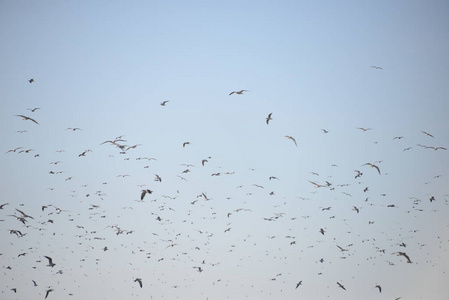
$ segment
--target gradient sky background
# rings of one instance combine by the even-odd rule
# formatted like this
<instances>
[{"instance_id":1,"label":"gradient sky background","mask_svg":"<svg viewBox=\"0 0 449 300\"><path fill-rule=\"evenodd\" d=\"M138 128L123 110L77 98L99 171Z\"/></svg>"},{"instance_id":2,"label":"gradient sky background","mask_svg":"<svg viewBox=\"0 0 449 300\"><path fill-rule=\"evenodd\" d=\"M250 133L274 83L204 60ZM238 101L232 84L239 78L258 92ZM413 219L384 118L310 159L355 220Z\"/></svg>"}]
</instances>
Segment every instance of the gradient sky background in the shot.
<instances>
[{"instance_id":1,"label":"gradient sky background","mask_svg":"<svg viewBox=\"0 0 449 300\"><path fill-rule=\"evenodd\" d=\"M47 289L53 289L47 299L397 299L448 299L449 197L449 152L417 146L449 147L449 2L443 1L25 1L0 1L0 152L0 186L2 193L0 216L0 299L44 299ZM99 144L122 135L126 145L140 145L123 153L111 144ZM22 216L16 208L33 217L23 224L13 216ZM142 188L154 191L139 203ZM23 120L15 115L30 116L40 124ZM52 269L44 256L51 256L56 264ZM382 173L362 164L375 163ZM406 252L412 263L395 253ZM242 95L228 94L243 89L249 90ZM264 120L270 112L273 118L268 126ZM298 147L284 136L295 137ZM141 277L143 289L133 280ZM316 188L309 181L320 184L329 186ZM155 173L161 176L162 182L155 181ZM18 229L24 236L9 233ZM117 234L114 224L125 232ZM357 179L354 170L364 173ZM157 158L148 162L140 157ZM356 128L372 128L364 132Z\"/></svg>"}]
</instances>

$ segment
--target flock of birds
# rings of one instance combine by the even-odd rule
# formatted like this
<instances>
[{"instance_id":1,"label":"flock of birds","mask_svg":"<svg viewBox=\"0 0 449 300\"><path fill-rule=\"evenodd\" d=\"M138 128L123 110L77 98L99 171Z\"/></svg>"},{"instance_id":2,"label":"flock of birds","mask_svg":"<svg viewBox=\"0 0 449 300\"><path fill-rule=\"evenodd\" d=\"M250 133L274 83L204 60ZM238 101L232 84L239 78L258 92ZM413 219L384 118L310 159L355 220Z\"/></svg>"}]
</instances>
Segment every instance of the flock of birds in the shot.
<instances>
[{"instance_id":1,"label":"flock of birds","mask_svg":"<svg viewBox=\"0 0 449 300\"><path fill-rule=\"evenodd\" d=\"M150 162L158 162L158 158L137 156L133 152L143 144L128 144L124 135L99 143L99 147L109 146L113 154L104 155L104 159L117 159L117 154L123 161L139 163L139 168L153 170L153 184L132 181L134 174L118 174L114 180L127 180L125 193L129 197L121 209L128 212L130 219L144 224L131 229L124 229L131 224L129 220L120 225L120 216L113 217L107 214L112 196L107 193L107 178L96 183L86 182L67 194L67 199L80 199L78 204L61 201L57 203L44 203L39 198L40 216L30 214L25 205L13 200L0 204L0 221L15 225L6 230L9 234L7 245L2 243L0 259L3 270L0 299L8 299L26 289L41 287L40 278L45 281L44 288L38 291L43 298L59 298L63 295L77 296L76 290L68 291L59 285L57 277L73 271L74 265L58 252L57 247L46 247L46 254L33 242L37 239L50 243L56 243L57 234L80 232L74 236L78 242L69 248L71 252L81 253L80 266L87 264L100 269L98 276L105 276L101 270L99 252L115 251L118 256L138 256L143 267L129 262L129 270L136 276L123 280L143 290L150 281L150 290L157 285L169 284L157 278L157 265L169 261L175 266L186 266L198 274L211 273L207 280L213 285L230 284L218 270L224 261L235 263L233 269L237 274L246 259L250 260L251 252L273 257L267 260L277 261L280 269L287 268L284 262L295 264L282 254L288 247L295 247L297 253L308 253L326 244L328 248L315 260L317 276L325 276L326 251L339 255L341 260L351 260L353 256L364 257L357 250L357 246L367 250L363 243L370 244L368 259L391 267L403 263L413 265L418 255L401 249L416 243L421 248L426 245L411 240L406 245L404 239L412 239L417 230L407 230L394 237L381 237L387 233L375 232L375 237L363 238L357 231L358 222L348 226L350 219L340 217L338 210L346 209L357 215L376 207L380 211L399 206L369 200L380 196L376 195L368 196L371 186L361 180L364 168L370 167L380 176L385 176L380 167L382 161L368 162L360 165L350 182L335 182L332 176L325 177L311 170L309 174L318 180L307 180L315 187L310 196L299 196L292 200L278 196L277 183L283 180L272 174L266 174L266 184L257 183L238 185L226 196L215 195L213 189L215 177L236 176L251 178L256 171L251 168L245 171L224 171L220 165L218 170L208 167L213 156L198 157L197 161L183 164L180 173L162 176ZM339 190L344 198L352 197L351 191L364 195L363 200L337 203L323 207L316 204L316 211L311 214L297 215L298 210L286 208L293 206L301 206L301 200L309 204L320 192L328 196ZM426 200L422 197L411 197L405 213L426 211L437 199L448 205L448 195L428 195ZM294 271L290 270L288 274L278 273L266 277L267 284L288 276L283 282L289 284L294 291L307 286L308 278L294 278ZM67 182L73 181L74 176L70 174L62 180L56 177L64 175L66 171L51 169L47 174L54 177L55 186L47 186L46 193L66 189ZM335 236L332 240L329 236L335 226L353 228L346 235L355 241L343 246ZM16 282L14 286L7 280L15 269L39 276L28 282ZM204 183L195 194L184 195L182 191L185 184L195 180L194 173ZM281 224L273 230L264 229L240 228L236 224L249 220L250 224ZM35 153L34 158L39 159L41 154L32 149L15 146L5 151L6 155ZM256 245L254 235L266 235L265 230L271 233L264 239L271 249L278 249L278 254L270 254L264 245ZM333 287L346 292L353 283L349 278L334 280ZM263 214L270 210L262 209L254 197L269 197L272 214L267 216ZM65 150L54 150L55 159L47 164L55 168L66 163L58 159ZM174 289L180 289L194 283L193 277L170 285ZM381 285L374 281L371 286L381 294L385 285L387 290L394 290L387 281ZM18 113L19 118L36 126L41 124L33 117ZM162 193L159 189L168 177L171 186L175 177L180 180L174 188L165 186ZM314 218L331 223L340 218L343 225L332 223L319 226L312 222ZM153 278L143 278L145 263L153 269ZM82 159L92 153L92 149L86 149L71 159ZM417 144L421 149L448 150L444 147ZM32 267L28 269L20 261L26 257L32 257ZM148 220L138 220L138 211L150 212ZM366 220L367 226L375 227L380 220ZM140 243L136 243L126 237L139 234ZM273 113L269 113L265 119L266 125L273 121ZM84 132L80 127L70 127L65 131ZM229 95L242 95L249 90L232 91ZM184 141L180 150L191 147L190 141ZM298 144L293 136L285 135L297 148ZM17 255L5 248L25 250ZM436 139L431 133L421 131L427 138ZM34 114L41 108L36 107L27 109ZM215 250L223 247L227 250L218 255ZM272 269L262 270L260 276L270 273ZM165 108L168 104L167 99L159 104ZM250 253L240 250L239 247L248 247ZM358 127L363 133L373 129ZM376 240L389 241L388 247ZM402 140L404 136L395 136L393 140ZM233 253L240 253L238 257L229 258ZM323 134L329 134L330 130L321 129ZM435 175L433 180L437 180L444 175ZM22 134L28 131L18 129L17 133ZM53 279L47 281L42 273ZM414 146L409 146L402 151L410 150ZM313 214L326 214L318 218ZM374 69L383 70L377 66L370 66ZM196 164L200 165L201 171L197 171ZM225 201L223 205L216 205L220 201ZM401 257L394 260L390 255ZM401 294L392 299L401 299ZM124 183L114 183L118 186Z\"/></svg>"}]
</instances>

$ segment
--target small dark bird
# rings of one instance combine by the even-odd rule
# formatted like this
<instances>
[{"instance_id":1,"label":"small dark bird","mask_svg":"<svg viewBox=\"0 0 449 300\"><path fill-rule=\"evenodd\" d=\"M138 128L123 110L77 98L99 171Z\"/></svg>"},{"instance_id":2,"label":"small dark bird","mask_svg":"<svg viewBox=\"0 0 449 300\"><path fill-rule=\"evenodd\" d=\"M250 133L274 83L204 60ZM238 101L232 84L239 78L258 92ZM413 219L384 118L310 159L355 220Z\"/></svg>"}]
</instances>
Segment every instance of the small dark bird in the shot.
<instances>
[{"instance_id":1,"label":"small dark bird","mask_svg":"<svg viewBox=\"0 0 449 300\"><path fill-rule=\"evenodd\" d=\"M28 80L30 84L34 82L34 78L32 78Z\"/></svg>"},{"instance_id":2,"label":"small dark bird","mask_svg":"<svg viewBox=\"0 0 449 300\"><path fill-rule=\"evenodd\" d=\"M302 286L302 280L300 281L296 284L296 288L294 289L297 289L301 284Z\"/></svg>"},{"instance_id":3,"label":"small dark bird","mask_svg":"<svg viewBox=\"0 0 449 300\"><path fill-rule=\"evenodd\" d=\"M379 292L380 294L382 289L380 285L376 285L375 287L379 289Z\"/></svg>"},{"instance_id":4,"label":"small dark bird","mask_svg":"<svg viewBox=\"0 0 449 300\"><path fill-rule=\"evenodd\" d=\"M241 90L239 91L234 91L229 94L229 96L233 94L241 95L248 90Z\"/></svg>"},{"instance_id":5,"label":"small dark bird","mask_svg":"<svg viewBox=\"0 0 449 300\"><path fill-rule=\"evenodd\" d=\"M369 66L372 68L378 70L383 70L383 68L378 66Z\"/></svg>"},{"instance_id":6,"label":"small dark bird","mask_svg":"<svg viewBox=\"0 0 449 300\"><path fill-rule=\"evenodd\" d=\"M137 278L133 281L136 282L138 282L140 287L141 289L143 285L142 283L142 279L141 278Z\"/></svg>"},{"instance_id":7,"label":"small dark bird","mask_svg":"<svg viewBox=\"0 0 449 300\"><path fill-rule=\"evenodd\" d=\"M432 202L435 201L435 197L433 196L429 199L431 203Z\"/></svg>"},{"instance_id":8,"label":"small dark bird","mask_svg":"<svg viewBox=\"0 0 449 300\"><path fill-rule=\"evenodd\" d=\"M183 145L184 148L186 145L190 145L190 142L184 142Z\"/></svg>"},{"instance_id":9,"label":"small dark bird","mask_svg":"<svg viewBox=\"0 0 449 300\"><path fill-rule=\"evenodd\" d=\"M53 266L57 265L53 263L52 258L48 256L43 256L48 259L49 263L47 266L51 267L55 267Z\"/></svg>"},{"instance_id":10,"label":"small dark bird","mask_svg":"<svg viewBox=\"0 0 449 300\"><path fill-rule=\"evenodd\" d=\"M38 285L35 280L32 280L34 286L38 286Z\"/></svg>"},{"instance_id":11,"label":"small dark bird","mask_svg":"<svg viewBox=\"0 0 449 300\"><path fill-rule=\"evenodd\" d=\"M323 228L321 228L319 232L320 232L323 236L325 232Z\"/></svg>"},{"instance_id":12,"label":"small dark bird","mask_svg":"<svg viewBox=\"0 0 449 300\"><path fill-rule=\"evenodd\" d=\"M267 126L268 124L269 126L269 121L273 119L271 117L272 113L270 113L266 119Z\"/></svg>"},{"instance_id":13,"label":"small dark bird","mask_svg":"<svg viewBox=\"0 0 449 300\"><path fill-rule=\"evenodd\" d=\"M29 110L32 112L36 112L35 111L41 108L34 108L32 109L26 109Z\"/></svg>"},{"instance_id":14,"label":"small dark bird","mask_svg":"<svg viewBox=\"0 0 449 300\"><path fill-rule=\"evenodd\" d=\"M166 101L161 102L160 105L162 106L166 106L166 105L169 101L166 100Z\"/></svg>"},{"instance_id":15,"label":"small dark bird","mask_svg":"<svg viewBox=\"0 0 449 300\"><path fill-rule=\"evenodd\" d=\"M45 300L47 298L50 292L55 291L52 289L48 289L46 292Z\"/></svg>"},{"instance_id":16,"label":"small dark bird","mask_svg":"<svg viewBox=\"0 0 449 300\"><path fill-rule=\"evenodd\" d=\"M344 290L346 290L344 286L338 282L337 281L337 285Z\"/></svg>"}]
</instances>

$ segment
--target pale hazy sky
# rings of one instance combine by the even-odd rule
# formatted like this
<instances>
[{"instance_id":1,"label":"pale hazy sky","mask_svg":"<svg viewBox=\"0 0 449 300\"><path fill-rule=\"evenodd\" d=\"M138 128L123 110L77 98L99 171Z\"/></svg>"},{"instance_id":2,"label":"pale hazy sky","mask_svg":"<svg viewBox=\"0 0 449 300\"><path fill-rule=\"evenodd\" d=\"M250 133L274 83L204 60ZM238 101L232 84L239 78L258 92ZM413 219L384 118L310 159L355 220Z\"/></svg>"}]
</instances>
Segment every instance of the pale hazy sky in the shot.
<instances>
[{"instance_id":1,"label":"pale hazy sky","mask_svg":"<svg viewBox=\"0 0 449 300\"><path fill-rule=\"evenodd\" d=\"M2 193L0 216L0 299L43 299L50 288L47 299L390 299L449 299L448 274L449 222L447 218L449 199L449 150L428 147L449 147L449 2L443 1L0 1L0 181ZM108 142L122 135L123 151ZM154 191L139 202L143 188ZM53 257L53 269L44 256ZM16 115L31 117L37 124ZM142 289L134 279L142 278ZM230 92L246 90L241 96ZM269 112L273 118L266 124Z\"/></svg>"}]
</instances>

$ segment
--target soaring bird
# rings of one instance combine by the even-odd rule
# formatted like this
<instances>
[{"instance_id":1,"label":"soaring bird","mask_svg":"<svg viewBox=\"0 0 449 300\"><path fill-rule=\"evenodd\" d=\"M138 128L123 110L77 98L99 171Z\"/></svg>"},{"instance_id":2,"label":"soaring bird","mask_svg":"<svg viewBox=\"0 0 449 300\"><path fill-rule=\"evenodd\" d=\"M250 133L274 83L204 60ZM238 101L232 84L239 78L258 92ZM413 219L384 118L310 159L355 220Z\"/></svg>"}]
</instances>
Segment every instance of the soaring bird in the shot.
<instances>
[{"instance_id":1,"label":"soaring bird","mask_svg":"<svg viewBox=\"0 0 449 300\"><path fill-rule=\"evenodd\" d=\"M380 294L382 289L380 285L377 285L374 287L379 289L379 292Z\"/></svg>"},{"instance_id":2,"label":"soaring bird","mask_svg":"<svg viewBox=\"0 0 449 300\"><path fill-rule=\"evenodd\" d=\"M286 135L285 137L293 141L297 147L297 145L296 140L291 136Z\"/></svg>"},{"instance_id":3,"label":"soaring bird","mask_svg":"<svg viewBox=\"0 0 449 300\"><path fill-rule=\"evenodd\" d=\"M229 96L233 94L241 95L248 90L241 90L239 91L234 91L229 94Z\"/></svg>"},{"instance_id":4,"label":"soaring bird","mask_svg":"<svg viewBox=\"0 0 449 300\"><path fill-rule=\"evenodd\" d=\"M296 290L301 284L302 286L302 280L300 281L296 284Z\"/></svg>"},{"instance_id":5,"label":"soaring bird","mask_svg":"<svg viewBox=\"0 0 449 300\"><path fill-rule=\"evenodd\" d=\"M55 291L52 289L48 289L46 292L45 300L47 298L50 292Z\"/></svg>"},{"instance_id":6,"label":"soaring bird","mask_svg":"<svg viewBox=\"0 0 449 300\"><path fill-rule=\"evenodd\" d=\"M32 78L28 80L30 82L28 83L33 83L34 82L34 78Z\"/></svg>"},{"instance_id":7,"label":"soaring bird","mask_svg":"<svg viewBox=\"0 0 449 300\"><path fill-rule=\"evenodd\" d=\"M15 115L19 117L20 117L24 120L29 120L37 124L39 124L37 121L32 118L22 115Z\"/></svg>"},{"instance_id":8,"label":"soaring bird","mask_svg":"<svg viewBox=\"0 0 449 300\"><path fill-rule=\"evenodd\" d=\"M268 126L269 125L269 121L272 120L271 115L272 117L272 113L268 114L268 117L266 118L266 122Z\"/></svg>"},{"instance_id":9,"label":"soaring bird","mask_svg":"<svg viewBox=\"0 0 449 300\"><path fill-rule=\"evenodd\" d=\"M378 70L383 70L383 68L378 66L369 66L372 68Z\"/></svg>"},{"instance_id":10,"label":"soaring bird","mask_svg":"<svg viewBox=\"0 0 449 300\"><path fill-rule=\"evenodd\" d=\"M142 283L142 279L141 278L137 278L133 281L136 282L138 282L140 287L141 289L143 285Z\"/></svg>"},{"instance_id":11,"label":"soaring bird","mask_svg":"<svg viewBox=\"0 0 449 300\"><path fill-rule=\"evenodd\" d=\"M363 166L368 165L369 166L377 169L378 173L381 174L379 167L371 163L367 163L362 165Z\"/></svg>"},{"instance_id":12,"label":"soaring bird","mask_svg":"<svg viewBox=\"0 0 449 300\"><path fill-rule=\"evenodd\" d=\"M356 128L359 129L365 132L369 130L373 130L370 128Z\"/></svg>"},{"instance_id":13,"label":"soaring bird","mask_svg":"<svg viewBox=\"0 0 449 300\"><path fill-rule=\"evenodd\" d=\"M421 132L430 137L434 138L435 137L431 134L427 132L423 131L421 131Z\"/></svg>"},{"instance_id":14,"label":"soaring bird","mask_svg":"<svg viewBox=\"0 0 449 300\"><path fill-rule=\"evenodd\" d=\"M49 263L47 266L52 267L53 267L57 264L53 263L52 258L48 256L43 256L48 259Z\"/></svg>"},{"instance_id":15,"label":"soaring bird","mask_svg":"<svg viewBox=\"0 0 449 300\"><path fill-rule=\"evenodd\" d=\"M407 259L407 263L412 263L408 255L404 252L394 252L398 255L396 256L403 256Z\"/></svg>"},{"instance_id":16,"label":"soaring bird","mask_svg":"<svg viewBox=\"0 0 449 300\"><path fill-rule=\"evenodd\" d=\"M184 148L186 145L190 145L190 142L184 142L183 145Z\"/></svg>"},{"instance_id":17,"label":"soaring bird","mask_svg":"<svg viewBox=\"0 0 449 300\"><path fill-rule=\"evenodd\" d=\"M346 290L344 286L338 282L337 281L337 285L344 290Z\"/></svg>"},{"instance_id":18,"label":"soaring bird","mask_svg":"<svg viewBox=\"0 0 449 300\"><path fill-rule=\"evenodd\" d=\"M37 110L41 108L36 107L38 108L28 109L26 109L32 111L30 112L35 112Z\"/></svg>"},{"instance_id":19,"label":"soaring bird","mask_svg":"<svg viewBox=\"0 0 449 300\"><path fill-rule=\"evenodd\" d=\"M146 194L152 194L153 191L152 191L148 189L143 189L145 190L142 190L141 196L141 200L143 200Z\"/></svg>"},{"instance_id":20,"label":"soaring bird","mask_svg":"<svg viewBox=\"0 0 449 300\"><path fill-rule=\"evenodd\" d=\"M322 133L326 133L325 134L329 132L329 131L325 129L320 129L324 132Z\"/></svg>"},{"instance_id":21,"label":"soaring bird","mask_svg":"<svg viewBox=\"0 0 449 300\"><path fill-rule=\"evenodd\" d=\"M162 106L166 106L166 105L169 101L166 100L166 101L161 102L160 105Z\"/></svg>"},{"instance_id":22,"label":"soaring bird","mask_svg":"<svg viewBox=\"0 0 449 300\"><path fill-rule=\"evenodd\" d=\"M66 128L66 130L73 130L71 131L82 130L79 128Z\"/></svg>"}]
</instances>

